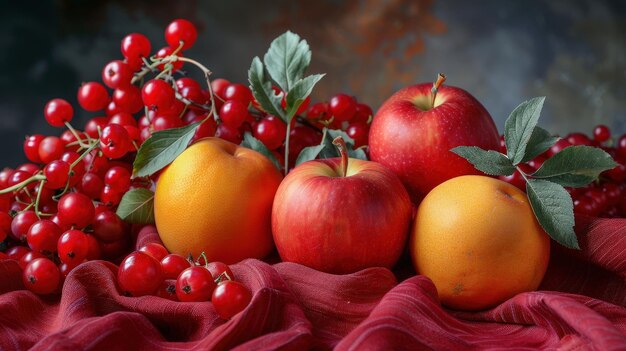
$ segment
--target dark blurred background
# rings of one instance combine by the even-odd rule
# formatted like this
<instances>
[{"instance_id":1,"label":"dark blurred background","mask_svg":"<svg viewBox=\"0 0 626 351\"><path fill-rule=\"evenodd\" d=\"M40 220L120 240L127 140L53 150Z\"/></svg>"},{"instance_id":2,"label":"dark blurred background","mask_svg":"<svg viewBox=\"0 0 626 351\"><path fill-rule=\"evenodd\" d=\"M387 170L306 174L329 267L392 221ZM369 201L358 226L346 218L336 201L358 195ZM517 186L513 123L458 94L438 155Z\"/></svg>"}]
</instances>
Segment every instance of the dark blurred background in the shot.
<instances>
[{"instance_id":1,"label":"dark blurred background","mask_svg":"<svg viewBox=\"0 0 626 351\"><path fill-rule=\"evenodd\" d=\"M555 133L582 131L589 134L596 124L607 124L615 134L626 133L626 2L605 0L563 1L364 0L270 1L128 1L61 0L7 2L0 13L0 65L0 166L13 166L25 161L21 146L26 134L50 134L62 132L47 126L42 113L45 104L50 98L63 97L75 104L78 115L74 124L79 127L95 114L79 111L75 94L82 81L100 80L102 66L113 59L121 58L120 41L126 34L140 31L151 39L154 50L164 46L163 29L174 18L187 18L199 26L198 43L185 54L204 63L219 77L245 83L251 59L264 53L272 38L289 29L309 40L313 53L313 64L310 71L328 73L315 92L313 100L326 100L336 92L348 92L375 108L396 90L409 84L433 80L438 72L446 72L449 84L465 88L485 105L501 131L507 115L519 103L533 96L546 95L547 99L540 125Z\"/></svg>"}]
</instances>

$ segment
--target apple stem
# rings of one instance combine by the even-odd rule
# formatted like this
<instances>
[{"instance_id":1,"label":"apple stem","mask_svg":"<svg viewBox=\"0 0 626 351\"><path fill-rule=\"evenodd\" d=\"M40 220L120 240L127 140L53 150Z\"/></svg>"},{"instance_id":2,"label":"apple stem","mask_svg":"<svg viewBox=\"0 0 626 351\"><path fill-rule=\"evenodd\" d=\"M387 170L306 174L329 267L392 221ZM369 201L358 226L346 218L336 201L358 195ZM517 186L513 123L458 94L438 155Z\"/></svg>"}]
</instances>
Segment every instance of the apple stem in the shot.
<instances>
[{"instance_id":1,"label":"apple stem","mask_svg":"<svg viewBox=\"0 0 626 351\"><path fill-rule=\"evenodd\" d=\"M436 81L433 85L431 89L431 108L434 108L435 101L436 95L439 89L446 79L446 77L443 73L439 73Z\"/></svg>"},{"instance_id":2,"label":"apple stem","mask_svg":"<svg viewBox=\"0 0 626 351\"><path fill-rule=\"evenodd\" d=\"M333 144L337 147L341 155L341 157L342 177L346 177L348 165L348 154L347 147L344 140L340 135L333 140Z\"/></svg>"}]
</instances>

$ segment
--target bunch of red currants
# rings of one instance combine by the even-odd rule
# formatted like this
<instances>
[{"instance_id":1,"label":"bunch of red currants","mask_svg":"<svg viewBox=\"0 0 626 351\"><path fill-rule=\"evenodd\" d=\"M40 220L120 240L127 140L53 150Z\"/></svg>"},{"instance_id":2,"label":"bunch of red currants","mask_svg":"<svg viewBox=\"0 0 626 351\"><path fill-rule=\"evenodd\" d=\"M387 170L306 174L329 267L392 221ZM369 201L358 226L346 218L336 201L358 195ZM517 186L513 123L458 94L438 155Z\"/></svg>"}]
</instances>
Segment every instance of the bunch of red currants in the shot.
<instances>
[{"instance_id":1,"label":"bunch of red currants","mask_svg":"<svg viewBox=\"0 0 626 351\"><path fill-rule=\"evenodd\" d=\"M540 168L545 160L569 146L582 145L599 147L606 151L618 163L617 167L603 173L597 181L585 187L577 188L566 188L572 197L574 204L574 214L609 218L626 216L626 168L626 134L619 137L612 138L610 129L605 125L598 125L593 129L592 137L580 132L571 133L562 138L543 154L528 162L520 165L520 169L527 174L531 174ZM501 179L514 185L525 191L525 180L517 170L512 176L500 176ZM506 149L503 137L501 137L501 152L506 153Z\"/></svg>"},{"instance_id":2,"label":"bunch of red currants","mask_svg":"<svg viewBox=\"0 0 626 351\"><path fill-rule=\"evenodd\" d=\"M174 301L193 302L211 301L218 315L225 319L229 319L244 309L252 299L252 294L246 286L239 282L235 281L235 277L229 266L221 262L213 262L207 263L205 257L201 255L196 261L176 254L171 254L160 244L150 243L131 253L121 262L118 272L118 282L121 289L127 294L134 296L154 295Z\"/></svg>"}]
</instances>

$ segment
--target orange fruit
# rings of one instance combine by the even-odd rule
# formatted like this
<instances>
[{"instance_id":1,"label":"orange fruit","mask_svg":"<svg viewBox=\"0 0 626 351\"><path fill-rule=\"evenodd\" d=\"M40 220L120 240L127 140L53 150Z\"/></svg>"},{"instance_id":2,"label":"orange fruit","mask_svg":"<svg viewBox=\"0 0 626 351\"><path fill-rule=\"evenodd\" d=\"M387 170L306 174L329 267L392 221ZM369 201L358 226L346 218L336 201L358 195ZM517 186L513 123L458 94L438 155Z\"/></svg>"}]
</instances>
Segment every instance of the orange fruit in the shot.
<instances>
[{"instance_id":1,"label":"orange fruit","mask_svg":"<svg viewBox=\"0 0 626 351\"><path fill-rule=\"evenodd\" d=\"M452 308L466 310L480 310L495 306L519 293L537 289L545 273L549 261L550 239L535 218L526 194L514 186L500 180L484 176L468 175L451 179L437 186L426 196L419 206L414 223L409 244L413 263L417 272L430 278L436 287L442 304Z\"/></svg>"},{"instance_id":2,"label":"orange fruit","mask_svg":"<svg viewBox=\"0 0 626 351\"><path fill-rule=\"evenodd\" d=\"M232 264L246 258L264 258L273 248L271 229L271 212L274 195L282 179L281 174L268 158L257 152L218 138L209 138L194 144L177 157L171 165L163 171L157 183L155 194L154 207L156 226L163 243L170 252L186 256L191 253L195 259L204 252L209 262L216 261Z\"/></svg>"}]
</instances>

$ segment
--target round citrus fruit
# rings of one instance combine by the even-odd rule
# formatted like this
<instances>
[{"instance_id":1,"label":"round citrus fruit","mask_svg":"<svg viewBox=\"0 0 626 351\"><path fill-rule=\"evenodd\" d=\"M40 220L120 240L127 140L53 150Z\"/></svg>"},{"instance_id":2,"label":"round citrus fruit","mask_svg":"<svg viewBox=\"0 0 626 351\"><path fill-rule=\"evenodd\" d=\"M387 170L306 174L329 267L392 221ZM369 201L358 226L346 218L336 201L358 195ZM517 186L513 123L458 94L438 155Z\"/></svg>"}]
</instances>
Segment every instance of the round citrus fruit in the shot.
<instances>
[{"instance_id":1,"label":"round citrus fruit","mask_svg":"<svg viewBox=\"0 0 626 351\"><path fill-rule=\"evenodd\" d=\"M418 209L411 235L410 248L413 263L417 272L430 278L436 286L442 304L452 308L466 310L479 310L495 306L519 293L537 289L545 273L549 259L550 240L535 218L526 194L514 186L499 180L485 176L467 175L451 179L434 188L423 200Z\"/></svg>"},{"instance_id":2,"label":"round citrus fruit","mask_svg":"<svg viewBox=\"0 0 626 351\"><path fill-rule=\"evenodd\" d=\"M270 252L273 246L271 230L271 212L274 195L283 177L269 159L257 152L217 138L208 138L191 146L175 159L173 163L161 174L157 183L155 194L154 210L157 229L164 244L170 252L186 256L190 253L195 258L204 252L209 262L216 261L232 264L246 258L262 258Z\"/></svg>"}]
</instances>

